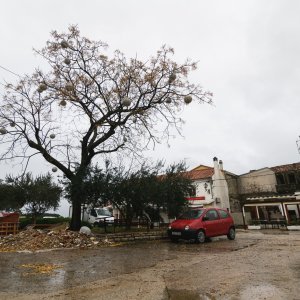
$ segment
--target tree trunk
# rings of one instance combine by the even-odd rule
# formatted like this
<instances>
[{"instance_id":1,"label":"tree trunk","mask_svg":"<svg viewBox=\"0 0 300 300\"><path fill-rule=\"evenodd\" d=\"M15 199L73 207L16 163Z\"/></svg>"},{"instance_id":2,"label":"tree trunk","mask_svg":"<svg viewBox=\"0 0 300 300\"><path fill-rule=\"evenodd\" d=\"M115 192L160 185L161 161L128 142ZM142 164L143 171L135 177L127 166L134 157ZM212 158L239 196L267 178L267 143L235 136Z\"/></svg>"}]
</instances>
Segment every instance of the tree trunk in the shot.
<instances>
[{"instance_id":1,"label":"tree trunk","mask_svg":"<svg viewBox=\"0 0 300 300\"><path fill-rule=\"evenodd\" d=\"M81 201L80 203L79 199L72 199L72 216L70 224L70 230L75 231L79 231L81 226Z\"/></svg>"},{"instance_id":2,"label":"tree trunk","mask_svg":"<svg viewBox=\"0 0 300 300\"><path fill-rule=\"evenodd\" d=\"M128 229L128 231L131 227L131 225L133 217L131 208L129 204L127 204L126 207L126 219L125 217L126 229Z\"/></svg>"},{"instance_id":3,"label":"tree trunk","mask_svg":"<svg viewBox=\"0 0 300 300\"><path fill-rule=\"evenodd\" d=\"M79 231L81 226L81 204L85 201L84 197L83 184L83 176L79 173L78 172L77 176L72 179L71 184L71 194L72 212L72 216L70 224L70 230L75 231Z\"/></svg>"}]
</instances>

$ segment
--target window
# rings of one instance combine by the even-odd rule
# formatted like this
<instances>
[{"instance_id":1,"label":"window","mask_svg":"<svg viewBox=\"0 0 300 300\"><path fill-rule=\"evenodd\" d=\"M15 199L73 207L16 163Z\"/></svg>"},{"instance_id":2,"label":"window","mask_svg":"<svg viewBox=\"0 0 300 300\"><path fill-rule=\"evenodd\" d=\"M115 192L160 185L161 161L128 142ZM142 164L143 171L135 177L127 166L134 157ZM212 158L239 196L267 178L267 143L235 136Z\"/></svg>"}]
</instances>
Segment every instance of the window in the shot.
<instances>
[{"instance_id":1,"label":"window","mask_svg":"<svg viewBox=\"0 0 300 300\"><path fill-rule=\"evenodd\" d=\"M196 196L196 187L194 186L192 186L189 193L189 196L193 197Z\"/></svg>"},{"instance_id":2,"label":"window","mask_svg":"<svg viewBox=\"0 0 300 300\"><path fill-rule=\"evenodd\" d=\"M219 218L218 214L216 210L210 210L206 213L206 218L207 216L208 220L215 220L219 219Z\"/></svg>"},{"instance_id":3,"label":"window","mask_svg":"<svg viewBox=\"0 0 300 300\"><path fill-rule=\"evenodd\" d=\"M196 219L200 217L202 215L203 211L204 210L189 210L185 212L177 219Z\"/></svg>"},{"instance_id":4,"label":"window","mask_svg":"<svg viewBox=\"0 0 300 300\"><path fill-rule=\"evenodd\" d=\"M291 173L289 174L288 175L288 179L290 184L295 184L296 182L295 174Z\"/></svg>"},{"instance_id":5,"label":"window","mask_svg":"<svg viewBox=\"0 0 300 300\"><path fill-rule=\"evenodd\" d=\"M283 174L278 174L276 175L277 183L278 184L285 184L285 182Z\"/></svg>"},{"instance_id":6,"label":"window","mask_svg":"<svg viewBox=\"0 0 300 300\"><path fill-rule=\"evenodd\" d=\"M111 217L112 215L110 211L108 209L104 208L100 208L95 210L97 214L96 216L106 216Z\"/></svg>"},{"instance_id":7,"label":"window","mask_svg":"<svg viewBox=\"0 0 300 300\"><path fill-rule=\"evenodd\" d=\"M91 209L90 214L91 216L96 217L97 217L97 214L95 209Z\"/></svg>"},{"instance_id":8,"label":"window","mask_svg":"<svg viewBox=\"0 0 300 300\"><path fill-rule=\"evenodd\" d=\"M228 212L221 210L219 210L220 218L223 219L230 217L229 216Z\"/></svg>"}]
</instances>

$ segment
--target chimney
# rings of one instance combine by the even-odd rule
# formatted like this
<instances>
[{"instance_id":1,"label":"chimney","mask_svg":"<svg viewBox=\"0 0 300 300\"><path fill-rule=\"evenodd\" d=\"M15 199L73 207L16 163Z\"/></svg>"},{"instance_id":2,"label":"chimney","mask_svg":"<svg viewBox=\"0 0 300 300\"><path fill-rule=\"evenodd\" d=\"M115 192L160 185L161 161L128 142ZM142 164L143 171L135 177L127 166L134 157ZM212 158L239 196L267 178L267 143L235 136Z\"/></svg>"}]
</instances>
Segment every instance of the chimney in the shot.
<instances>
[{"instance_id":1,"label":"chimney","mask_svg":"<svg viewBox=\"0 0 300 300\"><path fill-rule=\"evenodd\" d=\"M224 171L223 170L223 163L221 159L219 162L219 166L220 170Z\"/></svg>"},{"instance_id":2,"label":"chimney","mask_svg":"<svg viewBox=\"0 0 300 300\"><path fill-rule=\"evenodd\" d=\"M218 161L219 160L215 157L213 158L214 164L214 174L212 177L213 181L212 194L215 200L215 204L214 205L225 209L230 207L229 198L229 194L228 187L224 172L222 171L223 169L223 164L222 160Z\"/></svg>"},{"instance_id":3,"label":"chimney","mask_svg":"<svg viewBox=\"0 0 300 300\"><path fill-rule=\"evenodd\" d=\"M214 174L216 175L218 173L219 169L218 158L216 157L213 158L214 166Z\"/></svg>"}]
</instances>

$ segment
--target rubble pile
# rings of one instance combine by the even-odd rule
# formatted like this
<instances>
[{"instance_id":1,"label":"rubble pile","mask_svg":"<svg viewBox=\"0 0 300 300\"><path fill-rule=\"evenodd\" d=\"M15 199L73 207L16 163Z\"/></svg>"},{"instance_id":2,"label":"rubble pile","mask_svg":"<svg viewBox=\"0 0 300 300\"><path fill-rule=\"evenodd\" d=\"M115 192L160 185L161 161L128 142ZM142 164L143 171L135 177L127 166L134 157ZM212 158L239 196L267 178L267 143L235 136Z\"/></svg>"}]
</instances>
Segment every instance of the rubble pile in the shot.
<instances>
[{"instance_id":1,"label":"rubble pile","mask_svg":"<svg viewBox=\"0 0 300 300\"><path fill-rule=\"evenodd\" d=\"M20 232L15 235L11 235L3 237L0 237L0 252L30 251L34 251L46 249L67 248L94 249L111 243L106 240L100 240L93 236L89 236L78 232L68 231L67 230L49 231L37 229L31 229Z\"/></svg>"}]
</instances>

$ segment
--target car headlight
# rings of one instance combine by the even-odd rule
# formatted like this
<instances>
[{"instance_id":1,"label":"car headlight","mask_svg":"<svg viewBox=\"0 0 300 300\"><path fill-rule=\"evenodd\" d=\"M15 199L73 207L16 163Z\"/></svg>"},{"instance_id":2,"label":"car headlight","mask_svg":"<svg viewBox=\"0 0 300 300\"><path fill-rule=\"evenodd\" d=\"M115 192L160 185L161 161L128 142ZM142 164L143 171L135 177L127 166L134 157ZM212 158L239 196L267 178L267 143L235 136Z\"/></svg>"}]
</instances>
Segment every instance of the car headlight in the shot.
<instances>
[{"instance_id":1,"label":"car headlight","mask_svg":"<svg viewBox=\"0 0 300 300\"><path fill-rule=\"evenodd\" d=\"M189 230L190 227L187 225L187 227L186 225L184 229L186 230Z\"/></svg>"},{"instance_id":2,"label":"car headlight","mask_svg":"<svg viewBox=\"0 0 300 300\"><path fill-rule=\"evenodd\" d=\"M168 229L172 229L171 225L169 225Z\"/></svg>"}]
</instances>

